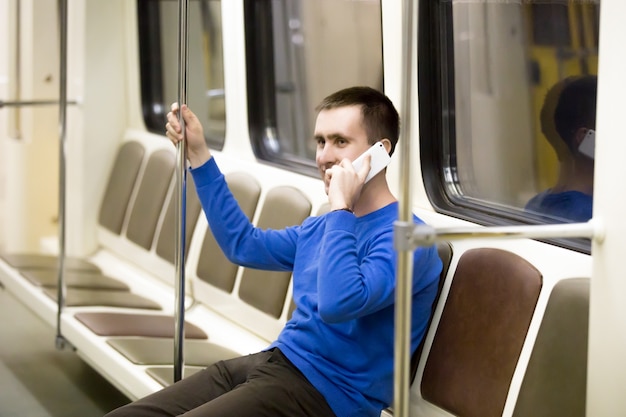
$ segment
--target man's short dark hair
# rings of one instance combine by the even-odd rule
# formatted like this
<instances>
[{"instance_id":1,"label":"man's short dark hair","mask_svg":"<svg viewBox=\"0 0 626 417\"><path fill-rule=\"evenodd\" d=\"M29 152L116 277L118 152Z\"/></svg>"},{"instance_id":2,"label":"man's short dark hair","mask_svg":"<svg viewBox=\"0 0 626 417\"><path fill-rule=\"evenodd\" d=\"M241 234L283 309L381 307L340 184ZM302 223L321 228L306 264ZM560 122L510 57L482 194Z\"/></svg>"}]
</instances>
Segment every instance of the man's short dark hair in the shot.
<instances>
[{"instance_id":1,"label":"man's short dark hair","mask_svg":"<svg viewBox=\"0 0 626 417\"><path fill-rule=\"evenodd\" d=\"M398 113L390 99L380 91L366 86L357 86L340 90L328 96L316 107L316 111L319 111L348 106L360 106L363 120L363 124L370 144L373 144L383 138L390 139L391 145L390 156L394 152L399 136L400 122Z\"/></svg>"},{"instance_id":2,"label":"man's short dark hair","mask_svg":"<svg viewBox=\"0 0 626 417\"><path fill-rule=\"evenodd\" d=\"M570 150L574 150L575 145L573 139L576 131L581 128L595 129L596 111L597 76L591 75L587 75L579 77L568 83L563 89L559 97L558 103L555 110L554 117L555 127L560 136L565 142Z\"/></svg>"}]
</instances>

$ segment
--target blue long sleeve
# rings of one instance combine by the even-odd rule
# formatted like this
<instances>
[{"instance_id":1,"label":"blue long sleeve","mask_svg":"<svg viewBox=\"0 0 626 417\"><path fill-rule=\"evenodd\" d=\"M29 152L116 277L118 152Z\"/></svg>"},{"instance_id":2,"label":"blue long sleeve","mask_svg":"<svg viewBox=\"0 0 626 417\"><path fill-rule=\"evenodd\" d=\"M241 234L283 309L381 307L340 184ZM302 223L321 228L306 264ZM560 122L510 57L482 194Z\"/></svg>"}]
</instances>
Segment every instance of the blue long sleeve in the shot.
<instances>
[{"instance_id":1,"label":"blue long sleeve","mask_svg":"<svg viewBox=\"0 0 626 417\"><path fill-rule=\"evenodd\" d=\"M259 269L276 270L292 270L297 236L297 227L280 230L262 230L253 226L240 208L237 202L228 188L224 177L217 167L214 159L210 159L207 163L190 171L193 176L197 192L212 232L225 255L230 261L236 264Z\"/></svg>"},{"instance_id":2,"label":"blue long sleeve","mask_svg":"<svg viewBox=\"0 0 626 417\"><path fill-rule=\"evenodd\" d=\"M327 322L341 322L357 318L374 312L393 303L394 291L394 281L386 279L380 277L394 277L396 258L395 253L389 253L389 248L393 246L393 228L383 229L365 226L363 221L358 221L354 215L342 211L327 215L320 256L318 273L319 311L323 320ZM360 237L367 236L368 246L359 248L356 232ZM374 227L376 222L372 219L371 223Z\"/></svg>"}]
</instances>

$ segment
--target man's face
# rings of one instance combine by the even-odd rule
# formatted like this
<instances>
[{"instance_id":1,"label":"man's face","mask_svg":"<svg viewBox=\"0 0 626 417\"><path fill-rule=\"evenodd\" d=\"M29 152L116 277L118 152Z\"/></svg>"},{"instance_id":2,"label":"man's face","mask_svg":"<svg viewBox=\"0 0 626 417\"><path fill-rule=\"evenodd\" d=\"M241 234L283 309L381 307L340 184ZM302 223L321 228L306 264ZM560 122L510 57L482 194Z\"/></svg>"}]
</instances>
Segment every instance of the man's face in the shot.
<instances>
[{"instance_id":1,"label":"man's face","mask_svg":"<svg viewBox=\"0 0 626 417\"><path fill-rule=\"evenodd\" d=\"M366 133L362 123L361 107L355 105L323 110L318 114L315 127L314 136L317 145L316 150L316 164L323 179L326 169L338 164L345 158L353 160L370 147ZM328 191L328 184L325 184L326 191Z\"/></svg>"}]
</instances>

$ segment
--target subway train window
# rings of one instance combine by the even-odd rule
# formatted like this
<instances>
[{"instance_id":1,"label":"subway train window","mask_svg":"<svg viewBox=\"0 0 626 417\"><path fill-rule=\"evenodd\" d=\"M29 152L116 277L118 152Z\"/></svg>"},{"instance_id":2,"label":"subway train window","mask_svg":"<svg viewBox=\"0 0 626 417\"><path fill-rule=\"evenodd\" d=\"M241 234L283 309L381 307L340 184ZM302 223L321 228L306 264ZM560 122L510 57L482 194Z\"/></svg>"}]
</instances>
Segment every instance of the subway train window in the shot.
<instances>
[{"instance_id":1,"label":"subway train window","mask_svg":"<svg viewBox=\"0 0 626 417\"><path fill-rule=\"evenodd\" d=\"M315 145L312 139L315 119L315 106L327 95L341 88L353 85L365 85L383 89L381 10L380 1L326 0L277 0L267 1L249 0L245 3L246 23L246 39L250 130L256 155L260 158L305 172L316 173L314 169Z\"/></svg>"},{"instance_id":2,"label":"subway train window","mask_svg":"<svg viewBox=\"0 0 626 417\"><path fill-rule=\"evenodd\" d=\"M474 2L441 0L420 2L419 70L419 92L421 155L429 197L438 210L485 224L585 222L592 216L598 40L599 1L574 1ZM588 242L568 244L588 251Z\"/></svg>"},{"instance_id":3,"label":"subway train window","mask_svg":"<svg viewBox=\"0 0 626 417\"><path fill-rule=\"evenodd\" d=\"M212 148L222 149L225 135L225 103L222 36L221 5L219 0L199 0L189 2L188 37L188 84L187 93L188 103L202 122L207 142ZM165 116L169 110L170 104L178 100L178 75L179 65L178 2L171 0L138 0L139 40L142 106L145 123L148 130L162 134L166 123Z\"/></svg>"}]
</instances>

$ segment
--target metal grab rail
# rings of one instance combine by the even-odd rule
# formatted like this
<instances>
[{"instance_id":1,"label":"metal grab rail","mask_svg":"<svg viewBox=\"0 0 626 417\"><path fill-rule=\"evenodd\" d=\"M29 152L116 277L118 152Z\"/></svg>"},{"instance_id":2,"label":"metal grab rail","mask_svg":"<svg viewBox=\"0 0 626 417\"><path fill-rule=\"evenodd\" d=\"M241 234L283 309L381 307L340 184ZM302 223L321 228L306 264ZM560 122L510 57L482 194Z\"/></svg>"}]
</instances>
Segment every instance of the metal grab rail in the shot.
<instances>
[{"instance_id":1,"label":"metal grab rail","mask_svg":"<svg viewBox=\"0 0 626 417\"><path fill-rule=\"evenodd\" d=\"M60 72L59 89L60 87L59 100L59 195L58 199L59 211L59 239L57 301L56 335L55 344L58 349L63 349L67 344L67 342L62 334L61 323L61 315L65 306L66 290L66 284L64 280L64 270L66 246L66 142L66 123L67 119L66 115L67 105L67 53L68 11L67 0L58 0L59 32Z\"/></svg>"},{"instance_id":2,"label":"metal grab rail","mask_svg":"<svg viewBox=\"0 0 626 417\"><path fill-rule=\"evenodd\" d=\"M407 417L409 415L410 355L411 301L411 280L413 268L412 250L398 250L396 285L396 293L394 339L394 415ZM411 173L411 114L413 49L414 15L417 9L414 5L415 0L404 0L402 6L402 58L401 112L400 119L403 125L400 133L401 159L400 163L399 220L404 223L412 222Z\"/></svg>"},{"instance_id":3,"label":"metal grab rail","mask_svg":"<svg viewBox=\"0 0 626 417\"><path fill-rule=\"evenodd\" d=\"M79 103L74 100L68 101L67 99L64 104L61 100L31 100L9 101L4 101L0 100L0 108L7 107L18 107L31 106L54 105L58 105L62 106L69 105L75 105Z\"/></svg>"},{"instance_id":4,"label":"metal grab rail","mask_svg":"<svg viewBox=\"0 0 626 417\"><path fill-rule=\"evenodd\" d=\"M183 378L184 362L184 353L183 349L184 339L184 326L185 274L184 268L185 264L186 197L186 126L180 111L178 115L182 130L183 140L177 144L176 151L176 187L175 191L176 203L175 207L176 229L175 245L176 249L175 260L176 277L175 314L174 355L174 383ZM178 57L179 61L178 86L178 102L180 106L187 103L188 53L188 8L189 0L179 0L179 44Z\"/></svg>"},{"instance_id":5,"label":"metal grab rail","mask_svg":"<svg viewBox=\"0 0 626 417\"><path fill-rule=\"evenodd\" d=\"M582 223L549 224L545 225L530 225L491 227L464 227L436 228L423 224L416 225L412 223L398 222L394 225L395 230L396 246L399 250L413 250L419 246L428 246L441 241L486 238L513 239L525 238L532 239L567 238L590 238L601 244L604 238L604 230L598 220L592 220Z\"/></svg>"}]
</instances>

